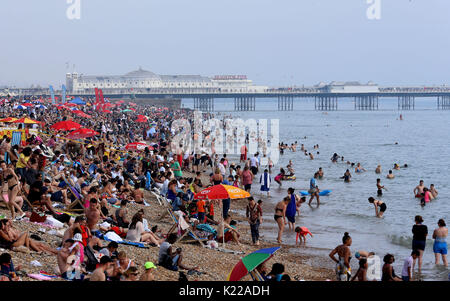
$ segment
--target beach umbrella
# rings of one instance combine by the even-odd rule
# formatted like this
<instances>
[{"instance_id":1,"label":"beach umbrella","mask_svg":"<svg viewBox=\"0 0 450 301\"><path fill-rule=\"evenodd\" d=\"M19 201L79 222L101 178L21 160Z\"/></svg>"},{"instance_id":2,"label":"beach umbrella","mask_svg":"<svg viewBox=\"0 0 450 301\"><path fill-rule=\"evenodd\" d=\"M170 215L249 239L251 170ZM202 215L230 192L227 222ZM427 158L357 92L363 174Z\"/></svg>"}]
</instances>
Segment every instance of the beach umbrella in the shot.
<instances>
[{"instance_id":1,"label":"beach umbrella","mask_svg":"<svg viewBox=\"0 0 450 301\"><path fill-rule=\"evenodd\" d=\"M113 112L109 110L104 110L102 112L104 113L108 113L109 114Z\"/></svg>"},{"instance_id":2,"label":"beach umbrella","mask_svg":"<svg viewBox=\"0 0 450 301\"><path fill-rule=\"evenodd\" d=\"M41 104L39 105L37 105L36 108L41 109L47 109L47 107Z\"/></svg>"},{"instance_id":3,"label":"beach umbrella","mask_svg":"<svg viewBox=\"0 0 450 301\"><path fill-rule=\"evenodd\" d=\"M12 122L12 123L16 123L31 124L41 124L41 122L30 119L25 117L25 118L18 119Z\"/></svg>"},{"instance_id":4,"label":"beach umbrella","mask_svg":"<svg viewBox=\"0 0 450 301\"><path fill-rule=\"evenodd\" d=\"M63 106L70 107L75 107L78 105L74 103L66 103L62 105L65 105Z\"/></svg>"},{"instance_id":5,"label":"beach umbrella","mask_svg":"<svg viewBox=\"0 0 450 301\"><path fill-rule=\"evenodd\" d=\"M149 121L148 120L148 118L146 116L142 115L138 115L137 117L139 118L135 121L141 123Z\"/></svg>"},{"instance_id":6,"label":"beach umbrella","mask_svg":"<svg viewBox=\"0 0 450 301\"><path fill-rule=\"evenodd\" d=\"M85 118L91 118L91 115L89 115L83 112L79 113L75 113L77 116Z\"/></svg>"},{"instance_id":7,"label":"beach umbrella","mask_svg":"<svg viewBox=\"0 0 450 301\"><path fill-rule=\"evenodd\" d=\"M251 196L249 192L234 186L221 184L219 184L206 188L194 195L194 199L200 200L201 199L219 200L226 199L241 199L246 198Z\"/></svg>"},{"instance_id":8,"label":"beach umbrella","mask_svg":"<svg viewBox=\"0 0 450 301\"><path fill-rule=\"evenodd\" d=\"M81 128L79 129L74 131L68 134L67 138L72 139L80 139L89 138L94 136L99 135L99 133L93 130L85 128Z\"/></svg>"},{"instance_id":9,"label":"beach umbrella","mask_svg":"<svg viewBox=\"0 0 450 301\"><path fill-rule=\"evenodd\" d=\"M79 97L78 97L73 100L69 102L72 104L80 105L84 105L87 103L84 101Z\"/></svg>"},{"instance_id":10,"label":"beach umbrella","mask_svg":"<svg viewBox=\"0 0 450 301\"><path fill-rule=\"evenodd\" d=\"M137 110L134 108L129 108L130 110L135 111Z\"/></svg>"},{"instance_id":11,"label":"beach umbrella","mask_svg":"<svg viewBox=\"0 0 450 301\"><path fill-rule=\"evenodd\" d=\"M66 120L66 121L57 122L51 126L52 129L66 131L71 131L79 129L82 127L81 125L77 123L70 120Z\"/></svg>"},{"instance_id":12,"label":"beach umbrella","mask_svg":"<svg viewBox=\"0 0 450 301\"><path fill-rule=\"evenodd\" d=\"M124 109L126 110L122 110L122 112L132 112L132 110L128 109Z\"/></svg>"},{"instance_id":13,"label":"beach umbrella","mask_svg":"<svg viewBox=\"0 0 450 301\"><path fill-rule=\"evenodd\" d=\"M23 103L22 106L29 107L35 106L31 103Z\"/></svg>"},{"instance_id":14,"label":"beach umbrella","mask_svg":"<svg viewBox=\"0 0 450 301\"><path fill-rule=\"evenodd\" d=\"M253 272L257 267L272 258L273 254L281 248L279 247L274 247L272 248L267 248L259 250L249 254L241 259L235 266L227 277L227 281L238 281L240 280L249 273Z\"/></svg>"},{"instance_id":15,"label":"beach umbrella","mask_svg":"<svg viewBox=\"0 0 450 301\"><path fill-rule=\"evenodd\" d=\"M130 150L143 150L147 147L150 149L148 150L153 150L153 147L145 143L139 142L132 142L134 143L130 143L125 146L125 149Z\"/></svg>"},{"instance_id":16,"label":"beach umbrella","mask_svg":"<svg viewBox=\"0 0 450 301\"><path fill-rule=\"evenodd\" d=\"M17 120L17 118L11 117L6 117L8 118L1 119L0 122L6 123L10 123L16 120Z\"/></svg>"},{"instance_id":17,"label":"beach umbrella","mask_svg":"<svg viewBox=\"0 0 450 301\"><path fill-rule=\"evenodd\" d=\"M251 196L249 192L234 186L221 184L218 184L204 189L194 195L194 200L201 200L208 199L212 200L235 199L241 199L246 198ZM223 245L225 245L224 227L222 227L223 231L222 232L223 241ZM222 219L221 223L224 223L223 219L223 215L221 214Z\"/></svg>"},{"instance_id":18,"label":"beach umbrella","mask_svg":"<svg viewBox=\"0 0 450 301\"><path fill-rule=\"evenodd\" d=\"M22 105L18 105L13 108L15 109L23 109L21 110L26 109L27 109L27 107Z\"/></svg>"}]
</instances>

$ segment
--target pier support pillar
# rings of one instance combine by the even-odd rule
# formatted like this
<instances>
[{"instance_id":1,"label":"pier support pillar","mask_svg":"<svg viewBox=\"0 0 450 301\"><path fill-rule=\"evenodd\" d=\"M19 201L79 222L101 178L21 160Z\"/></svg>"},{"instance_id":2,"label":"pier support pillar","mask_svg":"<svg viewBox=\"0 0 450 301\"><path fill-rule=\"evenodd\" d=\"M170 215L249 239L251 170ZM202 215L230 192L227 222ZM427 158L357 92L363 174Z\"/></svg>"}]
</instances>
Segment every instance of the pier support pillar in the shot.
<instances>
[{"instance_id":1,"label":"pier support pillar","mask_svg":"<svg viewBox=\"0 0 450 301\"><path fill-rule=\"evenodd\" d=\"M438 96L437 101L437 106L438 110L450 110L450 95L445 95L443 96Z\"/></svg>"},{"instance_id":2,"label":"pier support pillar","mask_svg":"<svg viewBox=\"0 0 450 301\"><path fill-rule=\"evenodd\" d=\"M414 110L415 108L415 96L405 95L403 96L399 96L398 99L398 110Z\"/></svg>"},{"instance_id":3,"label":"pier support pillar","mask_svg":"<svg viewBox=\"0 0 450 301\"><path fill-rule=\"evenodd\" d=\"M256 105L256 98L254 97L235 97L234 100L234 107L235 111L255 111Z\"/></svg>"},{"instance_id":4,"label":"pier support pillar","mask_svg":"<svg viewBox=\"0 0 450 301\"><path fill-rule=\"evenodd\" d=\"M205 111L209 112L214 111L214 98L210 97L200 97L198 98L194 98L194 109L196 110Z\"/></svg>"},{"instance_id":5,"label":"pier support pillar","mask_svg":"<svg viewBox=\"0 0 450 301\"><path fill-rule=\"evenodd\" d=\"M328 111L337 110L338 108L338 97L336 96L315 96L315 110Z\"/></svg>"},{"instance_id":6,"label":"pier support pillar","mask_svg":"<svg viewBox=\"0 0 450 301\"><path fill-rule=\"evenodd\" d=\"M294 96L278 96L278 110L281 111L292 111L293 109Z\"/></svg>"},{"instance_id":7,"label":"pier support pillar","mask_svg":"<svg viewBox=\"0 0 450 301\"><path fill-rule=\"evenodd\" d=\"M375 95L366 95L364 96L355 96L354 101L355 99L355 110L378 110L379 104L379 97Z\"/></svg>"}]
</instances>

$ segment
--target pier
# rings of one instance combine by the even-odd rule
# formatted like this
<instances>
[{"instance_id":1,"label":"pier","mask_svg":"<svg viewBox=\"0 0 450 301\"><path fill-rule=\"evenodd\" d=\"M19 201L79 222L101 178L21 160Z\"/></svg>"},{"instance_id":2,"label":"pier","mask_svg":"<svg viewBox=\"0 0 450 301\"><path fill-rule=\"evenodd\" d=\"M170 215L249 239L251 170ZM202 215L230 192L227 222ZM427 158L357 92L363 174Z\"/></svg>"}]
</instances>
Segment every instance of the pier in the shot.
<instances>
[{"instance_id":1,"label":"pier","mask_svg":"<svg viewBox=\"0 0 450 301\"><path fill-rule=\"evenodd\" d=\"M133 98L138 99L194 99L194 109L211 112L215 110L214 103L215 99L230 99L230 109L237 111L253 111L257 110L257 99L269 98L273 98L277 99L277 107L279 111L290 111L294 110L296 99L305 98L314 99L315 105L315 109L321 111L334 111L338 110L341 100L346 99L352 99L354 102L354 110L379 110L379 109L384 98L398 98L398 110L416 110L415 102L416 98L428 98L432 101L436 101L436 108L439 110L450 110L450 87L439 87L435 88L419 87L399 88L391 87L379 88L379 92L328 92L318 88L311 87L309 88L272 88L262 92L225 92L218 89L209 89L205 90L199 89L157 89L133 90ZM30 92L25 90L18 91L21 98L40 97L49 97L50 93L47 88ZM121 93L104 93L104 97L112 100L121 99L129 99L131 94ZM69 95L84 98L93 98L96 94L88 93ZM58 95L58 90L54 93Z\"/></svg>"}]
</instances>

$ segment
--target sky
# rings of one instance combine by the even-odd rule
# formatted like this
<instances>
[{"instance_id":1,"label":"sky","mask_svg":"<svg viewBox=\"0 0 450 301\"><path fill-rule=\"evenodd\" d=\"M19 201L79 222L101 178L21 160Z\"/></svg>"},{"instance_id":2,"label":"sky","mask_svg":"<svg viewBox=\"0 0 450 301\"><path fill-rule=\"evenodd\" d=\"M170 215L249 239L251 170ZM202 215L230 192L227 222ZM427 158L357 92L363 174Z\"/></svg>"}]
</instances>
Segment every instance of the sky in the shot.
<instances>
[{"instance_id":1,"label":"sky","mask_svg":"<svg viewBox=\"0 0 450 301\"><path fill-rule=\"evenodd\" d=\"M207 76L225 74L247 75L256 85L281 86L311 86L320 82L341 81L375 82L382 86L431 85L449 84L450 48L450 0L381 0L380 20L369 20L366 14L372 0L72 0L0 0L0 85L28 87L32 84L61 86L65 81L65 73L75 71L87 75L121 75L140 67L158 74L197 74ZM68 1L80 1L80 19L67 18Z\"/></svg>"}]
</instances>

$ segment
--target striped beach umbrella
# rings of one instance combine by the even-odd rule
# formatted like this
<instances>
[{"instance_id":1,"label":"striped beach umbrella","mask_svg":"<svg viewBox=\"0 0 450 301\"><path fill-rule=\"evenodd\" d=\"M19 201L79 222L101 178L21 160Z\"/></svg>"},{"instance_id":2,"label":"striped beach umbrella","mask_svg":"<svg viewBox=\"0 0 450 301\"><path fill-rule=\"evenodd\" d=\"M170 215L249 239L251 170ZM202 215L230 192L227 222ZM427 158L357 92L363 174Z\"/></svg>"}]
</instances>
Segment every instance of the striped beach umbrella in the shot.
<instances>
[{"instance_id":1,"label":"striped beach umbrella","mask_svg":"<svg viewBox=\"0 0 450 301\"><path fill-rule=\"evenodd\" d=\"M272 257L274 253L280 249L280 247L275 247L271 248L267 248L256 251L242 258L236 265L227 277L227 281L238 281L248 274L253 272L257 267L267 261ZM260 278L259 273L256 273L256 278Z\"/></svg>"}]
</instances>

